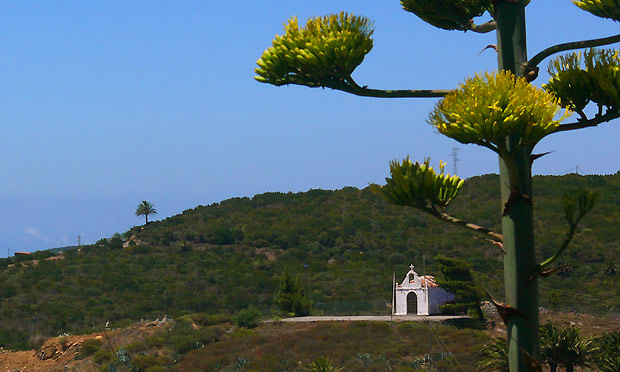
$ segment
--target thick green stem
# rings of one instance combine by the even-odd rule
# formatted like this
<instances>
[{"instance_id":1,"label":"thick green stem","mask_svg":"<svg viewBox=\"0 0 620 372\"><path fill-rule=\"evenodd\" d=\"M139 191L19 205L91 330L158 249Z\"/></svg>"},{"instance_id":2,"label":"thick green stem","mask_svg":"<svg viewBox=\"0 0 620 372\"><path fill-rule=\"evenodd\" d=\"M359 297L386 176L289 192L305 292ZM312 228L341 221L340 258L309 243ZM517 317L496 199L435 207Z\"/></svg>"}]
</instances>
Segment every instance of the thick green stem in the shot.
<instances>
[{"instance_id":1,"label":"thick green stem","mask_svg":"<svg viewBox=\"0 0 620 372\"><path fill-rule=\"evenodd\" d=\"M596 39L573 42L566 43L553 46L546 49L540 52L536 55L528 62L527 61L527 66L531 68L535 67L546 58L554 54L568 50L581 49L600 46L607 45L620 42L620 34L608 37Z\"/></svg>"},{"instance_id":2,"label":"thick green stem","mask_svg":"<svg viewBox=\"0 0 620 372\"><path fill-rule=\"evenodd\" d=\"M346 83L329 86L331 88L341 90L355 95L368 97L383 98L441 98L448 94L451 90L386 90L372 89L365 86L364 87L360 86L350 77Z\"/></svg>"},{"instance_id":3,"label":"thick green stem","mask_svg":"<svg viewBox=\"0 0 620 372\"><path fill-rule=\"evenodd\" d=\"M556 253L552 256L540 264L539 267L541 269L545 269L560 257L560 256L566 249L569 245L573 237L576 230L577 224L570 224L569 230L562 244Z\"/></svg>"},{"instance_id":4,"label":"thick green stem","mask_svg":"<svg viewBox=\"0 0 620 372\"><path fill-rule=\"evenodd\" d=\"M509 349L509 363L511 372L528 372L528 365L523 350L538 359L539 353L538 291L536 279L530 281L531 274L536 268L533 227L533 207L531 201L525 198L515 198L505 210L502 220L503 245L507 253L504 258L504 271L506 298L508 305L518 310L524 316L518 315L509 318L507 326ZM499 70L510 70L518 76L523 76L523 66L527 61L526 49L525 8L524 1L500 0L495 2L496 10ZM508 162L515 162L509 165L500 155L500 175L502 202L503 208L514 190L531 197L532 183L529 149L519 146L519 135L513 135L506 140Z\"/></svg>"},{"instance_id":5,"label":"thick green stem","mask_svg":"<svg viewBox=\"0 0 620 372\"><path fill-rule=\"evenodd\" d=\"M477 33L487 33L496 30L496 21L492 20L483 24L479 25L474 24L472 19L469 29L470 30Z\"/></svg>"},{"instance_id":6,"label":"thick green stem","mask_svg":"<svg viewBox=\"0 0 620 372\"><path fill-rule=\"evenodd\" d=\"M502 242L503 238L502 235L484 227L471 223L464 221L449 215L445 213L432 214L441 220L472 230L478 233L486 236L490 239L496 242Z\"/></svg>"},{"instance_id":7,"label":"thick green stem","mask_svg":"<svg viewBox=\"0 0 620 372\"><path fill-rule=\"evenodd\" d=\"M603 115L596 115L594 118L590 119L581 120L574 123L564 124L560 125L553 133L557 133L561 132L597 126L597 125L620 117L620 111L609 110Z\"/></svg>"}]
</instances>

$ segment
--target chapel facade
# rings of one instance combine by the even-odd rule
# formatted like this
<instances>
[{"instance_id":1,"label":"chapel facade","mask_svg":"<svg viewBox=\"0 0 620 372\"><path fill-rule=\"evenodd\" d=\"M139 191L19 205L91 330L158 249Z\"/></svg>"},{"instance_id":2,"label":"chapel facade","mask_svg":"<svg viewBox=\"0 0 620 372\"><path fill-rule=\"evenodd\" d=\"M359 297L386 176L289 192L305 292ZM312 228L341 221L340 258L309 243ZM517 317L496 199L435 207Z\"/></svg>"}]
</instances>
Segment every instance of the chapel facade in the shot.
<instances>
[{"instance_id":1,"label":"chapel facade","mask_svg":"<svg viewBox=\"0 0 620 372\"><path fill-rule=\"evenodd\" d=\"M440 313L439 306L447 302L454 300L454 294L448 292L438 286L435 281L433 276L428 275L424 276L419 276L414 270L414 265L410 265L410 270L406 275L401 284L394 283L394 304L392 307L393 315L432 315Z\"/></svg>"}]
</instances>

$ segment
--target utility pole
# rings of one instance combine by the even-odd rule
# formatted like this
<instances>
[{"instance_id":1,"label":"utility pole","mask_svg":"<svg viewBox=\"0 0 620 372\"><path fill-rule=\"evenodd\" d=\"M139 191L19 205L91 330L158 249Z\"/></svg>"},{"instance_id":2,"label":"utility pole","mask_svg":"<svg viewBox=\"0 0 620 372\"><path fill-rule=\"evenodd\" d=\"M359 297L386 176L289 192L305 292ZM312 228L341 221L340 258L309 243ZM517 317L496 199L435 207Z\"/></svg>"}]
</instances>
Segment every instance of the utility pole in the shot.
<instances>
[{"instance_id":1,"label":"utility pole","mask_svg":"<svg viewBox=\"0 0 620 372\"><path fill-rule=\"evenodd\" d=\"M308 315L310 315L310 311L309 294L309 283L308 264L306 263L305 262L304 266L306 274L306 301L307 311Z\"/></svg>"},{"instance_id":2,"label":"utility pole","mask_svg":"<svg viewBox=\"0 0 620 372\"><path fill-rule=\"evenodd\" d=\"M429 367L429 371L433 370L432 369L432 337L431 339L432 333L431 326L430 322L426 321L427 324L429 332L429 341L428 339L429 347L428 358ZM424 286L425 290L424 293L425 297L425 301L427 304L427 308L428 306L428 292L427 281L425 265L425 257L423 254L423 268Z\"/></svg>"},{"instance_id":3,"label":"utility pole","mask_svg":"<svg viewBox=\"0 0 620 372\"><path fill-rule=\"evenodd\" d=\"M425 267L425 257L423 254L423 276L424 276L425 300L427 304L427 307L428 307L429 300L428 293L428 289L426 272ZM429 309L427 308L427 312Z\"/></svg>"},{"instance_id":4,"label":"utility pole","mask_svg":"<svg viewBox=\"0 0 620 372\"><path fill-rule=\"evenodd\" d=\"M390 322L392 322L393 316L395 311L394 306L395 308L395 296L396 284L395 277L395 273L393 270L392 294L391 311L390 318Z\"/></svg>"},{"instance_id":5,"label":"utility pole","mask_svg":"<svg viewBox=\"0 0 620 372\"><path fill-rule=\"evenodd\" d=\"M432 336L431 323L430 321L426 321L428 327L429 335L429 344L428 363L429 371L432 371Z\"/></svg>"}]
</instances>

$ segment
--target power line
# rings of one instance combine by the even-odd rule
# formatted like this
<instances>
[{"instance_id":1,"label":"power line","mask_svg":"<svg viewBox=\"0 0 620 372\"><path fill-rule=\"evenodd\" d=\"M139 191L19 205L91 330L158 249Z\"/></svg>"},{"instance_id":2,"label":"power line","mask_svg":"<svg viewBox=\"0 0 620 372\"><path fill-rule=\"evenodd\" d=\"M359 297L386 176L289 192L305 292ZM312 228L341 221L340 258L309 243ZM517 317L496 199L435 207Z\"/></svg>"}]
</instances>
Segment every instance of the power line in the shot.
<instances>
[{"instance_id":1,"label":"power line","mask_svg":"<svg viewBox=\"0 0 620 372\"><path fill-rule=\"evenodd\" d=\"M560 289L553 288L543 285L542 286L539 281L539 288L546 291L558 292L558 293L572 296L577 295L581 297L588 297L592 299L601 300L605 300L610 299L606 296L597 296L587 293L578 292L573 290L569 291ZM487 273L482 272L472 269L472 273L473 272L480 274L499 281L503 280L503 278L500 278Z\"/></svg>"},{"instance_id":2,"label":"power line","mask_svg":"<svg viewBox=\"0 0 620 372\"><path fill-rule=\"evenodd\" d=\"M420 322L413 322L412 326L415 327L415 323L426 323L429 330L429 334L434 337L436 341L444 352L444 353L453 357L454 361L460 369L461 371L465 371L461 364L458 362L457 356L467 355L471 353L469 352L459 354L455 354L450 351L444 341L437 334L433 332L430 326L431 322L427 320L423 320ZM369 362L374 363L380 360L384 354L388 351L393 349L397 346L403 344L400 340L395 343L390 345L385 348L381 349L377 352L375 352L374 358L370 359ZM355 359L351 359L343 364L342 367L347 367L346 370L352 372L360 370L365 370L365 365L357 365L357 361ZM456 371L458 371L458 369L452 365L452 362L450 362L450 358L447 358L448 362L452 368ZM429 358L431 358L431 354L429 354ZM351 365L350 368L346 366ZM443 346L439 343L443 343Z\"/></svg>"},{"instance_id":3,"label":"power line","mask_svg":"<svg viewBox=\"0 0 620 372\"><path fill-rule=\"evenodd\" d=\"M430 333L435 339L440 348L443 350L444 354L447 354L454 357L454 355L447 347L447 346L433 331L429 321L425 320L422 322L426 323ZM448 358L447 360L453 370L457 371L458 369L454 366L453 365L451 359L454 359L455 362L458 367L464 372L466 372L465 371L456 358ZM429 354L429 362L432 360L432 356L433 355Z\"/></svg>"}]
</instances>

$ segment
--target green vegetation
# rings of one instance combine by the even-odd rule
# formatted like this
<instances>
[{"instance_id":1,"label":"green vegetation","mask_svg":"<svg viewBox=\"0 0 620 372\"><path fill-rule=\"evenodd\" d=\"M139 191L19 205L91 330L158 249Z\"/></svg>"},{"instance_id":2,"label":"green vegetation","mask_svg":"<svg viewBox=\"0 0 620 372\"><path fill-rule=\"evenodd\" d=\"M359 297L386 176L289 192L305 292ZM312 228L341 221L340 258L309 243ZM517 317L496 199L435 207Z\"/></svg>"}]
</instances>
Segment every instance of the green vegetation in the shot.
<instances>
[{"instance_id":1,"label":"green vegetation","mask_svg":"<svg viewBox=\"0 0 620 372\"><path fill-rule=\"evenodd\" d=\"M301 367L309 371L354 371L408 371L420 369L429 359L428 339L432 336L435 343L431 355L434 370L453 370L459 363L466 372L473 370L478 354L470 351L481 347L488 338L483 331L456 328L439 324L366 322L320 322L300 324L283 323L262 326L253 330L234 331L217 341L188 353L172 371L192 371L233 370L242 360L247 371L299 371Z\"/></svg>"},{"instance_id":2,"label":"green vegetation","mask_svg":"<svg viewBox=\"0 0 620 372\"><path fill-rule=\"evenodd\" d=\"M574 325L561 325L548 321L540 327L542 363L537 365L546 364L551 372L562 370L569 372L573 372L579 367L586 367L593 368L586 370L607 371L617 371L619 356L618 344L620 333L620 329L613 332L606 333L601 336L587 338L581 335L581 329ZM477 372L508 372L508 366L507 343L505 339L493 338L483 346L480 352L480 359L476 367Z\"/></svg>"},{"instance_id":3,"label":"green vegetation","mask_svg":"<svg viewBox=\"0 0 620 372\"><path fill-rule=\"evenodd\" d=\"M342 368L338 368L334 367L331 361L326 357L319 357L306 365L303 369L303 372L335 372L342 371Z\"/></svg>"},{"instance_id":4,"label":"green vegetation","mask_svg":"<svg viewBox=\"0 0 620 372\"><path fill-rule=\"evenodd\" d=\"M91 359L103 372L114 368L118 371L147 372L168 371L191 351L201 348L209 344L217 342L224 337L225 333L231 331L231 324L223 323L200 326L191 319L195 316L200 318L202 314L194 314L190 317L183 317L175 321L168 321L158 325L152 323L145 326L159 327L157 331L149 333L143 323L131 326L125 336L130 340L120 343L118 337L116 342L109 343L96 340L86 340L83 344L78 359L83 359L92 355ZM113 345L114 352L109 351Z\"/></svg>"},{"instance_id":5,"label":"green vegetation","mask_svg":"<svg viewBox=\"0 0 620 372\"><path fill-rule=\"evenodd\" d=\"M593 340L593 347L598 351L594 357L593 360L600 368L602 372L611 372L620 370L620 348L617 346L620 345L620 328L615 331L606 333Z\"/></svg>"},{"instance_id":6,"label":"green vegetation","mask_svg":"<svg viewBox=\"0 0 620 372\"><path fill-rule=\"evenodd\" d=\"M66 333L74 334L101 330L107 320L113 327L133 321L200 313L193 322L214 325L222 317L228 318L252 305L266 315L278 309L273 300L278 292L281 275L286 271L300 278L305 289L306 262L312 314L389 314L392 272L403 276L411 263L419 265L426 256L427 272L441 281L440 268L432 258L440 254L466 261L471 265L474 279L500 299L502 295L502 252L496 245L472 237L467 231L389 204L369 189L346 188L338 191L314 190L297 194L269 193L249 198L235 198L208 206L201 206L144 227L136 227L119 236L101 240L95 244L67 250L58 256L46 251L32 253L32 260L13 265L13 259L0 259L0 347L24 349L35 334L33 316L37 317L36 332L47 337ZM541 305L550 309L598 314L620 313L620 284L618 280L620 237L620 178L619 174L604 176L591 176L535 177L536 203L542 209L535 222L541 257L550 256L556 249L555 242L564 237L563 195L565 191L583 188L595 189L601 193L599 204L579 225L572 243L560 260L565 267L555 275L542 279ZM499 227L499 219L494 213L499 199L496 174L467 179L460 191L465 197L450 204L449 213L487 226ZM122 248L121 235L131 239L127 248Z\"/></svg>"},{"instance_id":7,"label":"green vegetation","mask_svg":"<svg viewBox=\"0 0 620 372\"><path fill-rule=\"evenodd\" d=\"M502 338L494 337L486 344L482 348L480 352L480 359L476 366L476 372L509 372L508 357L508 347L506 339Z\"/></svg>"},{"instance_id":8,"label":"green vegetation","mask_svg":"<svg viewBox=\"0 0 620 372\"><path fill-rule=\"evenodd\" d=\"M398 371L402 372L426 370L431 362L435 371L452 370L458 366L468 371L473 369L478 355L469 348L479 349L488 338L484 331L458 328L437 323L385 322L330 322L308 323L276 323L264 324L252 329L240 328L228 321L204 326L193 321L197 318L204 318L204 314L192 314L178 319L161 322L139 322L121 330L111 330L107 332L105 340L92 338L84 341L75 359L81 360L81 366L90 365L101 371L149 372L164 371L194 372L213 371L317 371ZM216 319L209 319L209 324ZM427 344L432 338L432 345Z\"/></svg>"},{"instance_id":9,"label":"green vegetation","mask_svg":"<svg viewBox=\"0 0 620 372\"><path fill-rule=\"evenodd\" d=\"M436 173L428 164L411 163L407 157L402 163L392 162L387 185L377 188L392 203L416 208L444 221L485 234L503 249L504 255L504 288L507 304L494 303L505 316L509 349L510 370L524 372L531 370L528 359L537 360L540 356L539 333L539 297L538 278L548 276L560 270L561 266L548 267L565 251L573 237L577 222L571 220L567 208L566 213L570 229L557 252L541 263L537 256L534 235L532 164L540 156L532 152L539 141L551 134L595 126L620 117L620 59L616 50L587 52L583 70L579 53L558 57L549 70L551 81L542 89L530 84L538 77L538 64L548 57L564 51L609 45L620 41L620 35L591 40L553 45L527 60L526 8L530 0L401 0L402 7L437 28L485 33L497 31L498 72L470 78L453 91L411 90L378 90L358 85L351 75L372 47L370 20L363 17L351 18L345 13L310 19L305 28L299 28L296 20L285 27L286 36L278 36L257 62L256 80L278 86L290 84L337 89L356 95L381 98L412 97L442 97L428 121L442 134L462 143L479 145L494 151L499 158L501 201L501 234L467 220L458 219L447 213L446 206L458 194L461 182L458 177ZM597 16L619 21L618 0L589 0L573 2L579 7ZM580 216L590 210L597 198L596 193L589 191L575 195L585 198L578 201ZM473 19L487 12L493 18L479 27ZM560 123L572 114L571 109L579 114L579 121L569 124ZM583 109L591 103L599 110L590 119ZM564 107L566 114L557 117L560 106Z\"/></svg>"},{"instance_id":10,"label":"green vegetation","mask_svg":"<svg viewBox=\"0 0 620 372\"><path fill-rule=\"evenodd\" d=\"M235 323L238 327L243 328L255 328L260 325L262 316L261 312L252 305L246 309L240 311L236 314L235 319Z\"/></svg>"},{"instance_id":11,"label":"green vegetation","mask_svg":"<svg viewBox=\"0 0 620 372\"><path fill-rule=\"evenodd\" d=\"M441 278L436 282L439 286L455 295L455 300L440 307L442 312L448 314L466 313L468 312L472 314L471 318L482 319L484 317L480 308L480 302L483 297L483 292L480 286L475 282L470 265L461 260L439 255L435 257L435 262L438 264L441 271Z\"/></svg>"},{"instance_id":12,"label":"green vegetation","mask_svg":"<svg viewBox=\"0 0 620 372\"><path fill-rule=\"evenodd\" d=\"M551 372L556 372L559 366L563 367L568 372L573 372L576 366L585 366L588 361L588 354L592 353L591 345L593 341L584 339L580 334L580 329L575 326L559 326L551 322L547 322L540 327L541 341L541 351L542 361L549 365Z\"/></svg>"},{"instance_id":13,"label":"green vegetation","mask_svg":"<svg viewBox=\"0 0 620 372\"><path fill-rule=\"evenodd\" d=\"M280 278L280 285L277 293L274 298L274 302L283 313L286 316L304 316L309 315L311 305L308 299L307 293L304 289L298 277L292 278L288 271L285 271Z\"/></svg>"}]
</instances>

